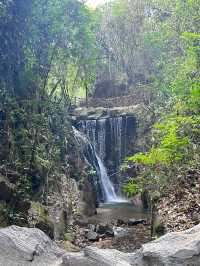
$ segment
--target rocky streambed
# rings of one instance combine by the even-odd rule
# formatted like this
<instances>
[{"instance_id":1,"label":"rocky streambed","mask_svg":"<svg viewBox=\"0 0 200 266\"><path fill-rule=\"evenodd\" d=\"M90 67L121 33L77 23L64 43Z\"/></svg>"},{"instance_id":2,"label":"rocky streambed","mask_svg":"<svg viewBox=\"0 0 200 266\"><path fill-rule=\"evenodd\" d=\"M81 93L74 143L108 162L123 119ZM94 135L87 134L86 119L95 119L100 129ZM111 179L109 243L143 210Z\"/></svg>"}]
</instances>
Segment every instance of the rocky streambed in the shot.
<instances>
[{"instance_id":1,"label":"rocky streambed","mask_svg":"<svg viewBox=\"0 0 200 266\"><path fill-rule=\"evenodd\" d=\"M113 249L100 249L96 247L86 247L82 252L67 252L59 247L47 236L40 230L35 228L23 228L15 226L11 226L0 230L0 265L3 266L71 266L200 266L200 224L190 229L182 232L170 233L152 242L142 245L141 249L135 251L131 253L126 253Z\"/></svg>"},{"instance_id":2,"label":"rocky streambed","mask_svg":"<svg viewBox=\"0 0 200 266\"><path fill-rule=\"evenodd\" d=\"M149 214L144 212L139 208L134 208L131 204L123 203L125 204L104 205L99 208L97 214L89 219L84 218L79 216L68 229L65 241L54 242L43 232L36 228L31 228L12 226L0 229L0 266L99 266L200 266L200 224L186 231L180 232L169 233L154 241L150 241L150 233Z\"/></svg>"},{"instance_id":3,"label":"rocky streambed","mask_svg":"<svg viewBox=\"0 0 200 266\"><path fill-rule=\"evenodd\" d=\"M68 227L68 237L75 248L83 249L87 246L93 246L101 248L107 248L112 249L114 248L120 251L131 252L138 248L143 244L151 240L150 220L150 216L148 211L144 211L143 208L135 207L130 203L123 202L125 203L104 204L99 207L96 215L88 219L81 217L77 218L73 224Z\"/></svg>"}]
</instances>

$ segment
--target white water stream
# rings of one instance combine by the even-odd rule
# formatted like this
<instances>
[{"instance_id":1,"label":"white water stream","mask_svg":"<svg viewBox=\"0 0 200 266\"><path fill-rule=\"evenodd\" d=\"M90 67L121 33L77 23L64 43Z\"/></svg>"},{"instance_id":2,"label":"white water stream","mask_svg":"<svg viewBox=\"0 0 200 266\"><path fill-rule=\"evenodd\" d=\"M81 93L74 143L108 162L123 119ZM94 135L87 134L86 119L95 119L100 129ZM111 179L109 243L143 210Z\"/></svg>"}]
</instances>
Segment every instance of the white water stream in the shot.
<instances>
[{"instance_id":1,"label":"white water stream","mask_svg":"<svg viewBox=\"0 0 200 266\"><path fill-rule=\"evenodd\" d=\"M107 171L102 161L98 155L96 154L97 159L98 161L100 172L100 176L104 192L106 200L106 203L119 202L124 202L125 200L118 196L117 195L115 191L114 187L108 176Z\"/></svg>"},{"instance_id":2,"label":"white water stream","mask_svg":"<svg viewBox=\"0 0 200 266\"><path fill-rule=\"evenodd\" d=\"M102 160L98 155L93 146L86 136L75 128L73 128L74 133L78 142L80 139L82 142L90 147L90 157L92 157L96 170L99 175L105 200L106 203L119 202L126 202L126 200L118 196L117 195L115 191L114 187L107 173L107 171ZM97 165L96 163L97 161Z\"/></svg>"}]
</instances>

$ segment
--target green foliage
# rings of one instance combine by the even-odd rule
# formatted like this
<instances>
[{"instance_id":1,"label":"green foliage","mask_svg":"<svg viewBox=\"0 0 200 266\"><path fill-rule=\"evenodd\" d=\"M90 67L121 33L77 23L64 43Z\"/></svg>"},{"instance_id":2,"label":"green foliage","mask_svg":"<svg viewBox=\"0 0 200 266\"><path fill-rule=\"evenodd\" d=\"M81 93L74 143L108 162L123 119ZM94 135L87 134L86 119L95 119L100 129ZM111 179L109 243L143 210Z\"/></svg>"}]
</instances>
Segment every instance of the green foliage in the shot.
<instances>
[{"instance_id":1,"label":"green foliage","mask_svg":"<svg viewBox=\"0 0 200 266\"><path fill-rule=\"evenodd\" d=\"M144 180L143 187L147 187L152 191L159 190L163 186L167 186L171 183L175 182L179 175L192 167L199 167L198 159L199 161L200 141L199 137L200 86L200 76L199 72L200 68L200 52L199 45L200 35L198 26L199 22L200 8L199 1L182 1L180 0L163 2L159 1L151 1L150 5L153 6L155 11L151 18L151 22L156 30L144 32L144 40L145 44L152 56L154 71L152 74L153 85L158 91L159 95L164 94L163 102L160 102L161 111L159 115L160 119L153 127L152 132L152 136L149 151L145 153L138 153L126 159L129 168L131 164L138 166L138 170L137 177L133 183L132 177L129 183L125 185L128 194L135 193L137 186L141 184L141 179Z\"/></svg>"},{"instance_id":2,"label":"green foliage","mask_svg":"<svg viewBox=\"0 0 200 266\"><path fill-rule=\"evenodd\" d=\"M0 156L1 166L8 171L15 171L19 177L14 184L17 201L28 200L35 198L46 202L50 188L56 182L55 177L68 171L68 164L67 155L72 136L71 122L69 116L69 110L71 106L71 98L75 95L79 94L91 89L95 79L96 59L98 55L98 48L93 28L95 23L94 16L87 6L77 0L56 0L48 1L44 0L20 1L11 0L0 2L0 59L1 63L0 70ZM19 214L15 207L15 202L5 208L7 213L8 221L20 221L20 217L15 217Z\"/></svg>"},{"instance_id":3,"label":"green foliage","mask_svg":"<svg viewBox=\"0 0 200 266\"><path fill-rule=\"evenodd\" d=\"M30 199L43 185L44 191L40 196L47 199L49 187L54 181L56 175L66 171L68 167L67 156L72 134L70 119L71 98L75 96L86 97L92 90L96 80L112 79L134 88L141 83L153 88L160 97L158 109L160 119L154 126L152 130L152 137L149 152L136 154L127 159L126 164L137 163L139 167L138 180L131 179L129 183L124 185L124 191L130 196L142 191L147 186L154 185L153 190L157 189L167 182L172 182L178 174L180 169L186 169L190 167L197 167L199 159L200 85L200 50L199 46L200 38L199 25L200 9L199 0L175 1L165 0L137 1L127 1L117 0L95 11L90 10L82 1L74 0L25 0L18 1L10 0L0 2L0 158L2 167L16 171L20 177L16 182L16 198ZM17 220L14 206L6 206L6 217L12 221ZM89 176L94 176L92 171Z\"/></svg>"},{"instance_id":4,"label":"green foliage","mask_svg":"<svg viewBox=\"0 0 200 266\"><path fill-rule=\"evenodd\" d=\"M129 197L133 196L143 191L142 190L142 189L135 179L132 178L128 183L124 185L123 190L125 194Z\"/></svg>"}]
</instances>

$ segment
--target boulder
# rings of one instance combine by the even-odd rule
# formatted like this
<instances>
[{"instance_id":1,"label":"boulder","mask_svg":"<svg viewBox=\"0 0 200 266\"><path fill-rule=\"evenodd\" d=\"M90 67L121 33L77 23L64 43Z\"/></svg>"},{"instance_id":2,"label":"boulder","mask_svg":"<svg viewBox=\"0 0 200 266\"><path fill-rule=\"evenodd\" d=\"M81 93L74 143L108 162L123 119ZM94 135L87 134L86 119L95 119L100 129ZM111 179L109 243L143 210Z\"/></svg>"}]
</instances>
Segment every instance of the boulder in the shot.
<instances>
[{"instance_id":1,"label":"boulder","mask_svg":"<svg viewBox=\"0 0 200 266\"><path fill-rule=\"evenodd\" d=\"M125 225L127 223L125 221L121 219L117 219L116 225L119 226Z\"/></svg>"},{"instance_id":2,"label":"boulder","mask_svg":"<svg viewBox=\"0 0 200 266\"><path fill-rule=\"evenodd\" d=\"M114 236L117 237L123 237L129 235L131 233L131 229L126 227L115 227L113 228L114 232Z\"/></svg>"},{"instance_id":3,"label":"boulder","mask_svg":"<svg viewBox=\"0 0 200 266\"><path fill-rule=\"evenodd\" d=\"M100 249L95 247L87 247L84 252L72 253L66 253L62 250L58 248L54 242L40 230L35 228L27 228L12 226L0 230L0 266L72 266L151 266L200 266L200 224L191 229L181 232L169 233L162 237L156 240L146 244L138 251L129 254L113 250Z\"/></svg>"},{"instance_id":4,"label":"boulder","mask_svg":"<svg viewBox=\"0 0 200 266\"><path fill-rule=\"evenodd\" d=\"M96 232L96 225L94 224L89 224L88 227L88 229Z\"/></svg>"},{"instance_id":5,"label":"boulder","mask_svg":"<svg viewBox=\"0 0 200 266\"><path fill-rule=\"evenodd\" d=\"M85 256L90 259L94 261L94 264L92 265L103 266L129 266L131 265L129 259L129 258L126 254L119 251L110 249L110 250L103 249L99 249L94 247L87 247L84 251Z\"/></svg>"},{"instance_id":6,"label":"boulder","mask_svg":"<svg viewBox=\"0 0 200 266\"><path fill-rule=\"evenodd\" d=\"M13 188L9 185L9 183L4 180L0 180L0 200L2 201L9 202L10 200L13 196L14 192Z\"/></svg>"},{"instance_id":7,"label":"boulder","mask_svg":"<svg viewBox=\"0 0 200 266\"><path fill-rule=\"evenodd\" d=\"M87 239L90 241L94 242L99 240L99 235L95 232L92 230L90 230L87 234Z\"/></svg>"},{"instance_id":8,"label":"boulder","mask_svg":"<svg viewBox=\"0 0 200 266\"><path fill-rule=\"evenodd\" d=\"M54 238L54 227L53 223L50 219L48 215L48 213L45 206L38 202L33 202L32 200L30 209L28 211L28 218L29 226L31 227L35 227L41 230L46 234L52 239Z\"/></svg>"},{"instance_id":9,"label":"boulder","mask_svg":"<svg viewBox=\"0 0 200 266\"><path fill-rule=\"evenodd\" d=\"M63 235L65 234L66 228L69 225L73 225L74 215L78 210L79 192L78 187L76 181L71 178L68 178L66 175L62 174L63 175L59 175L54 179L56 180L56 184L54 187L53 191L48 198L48 209L47 207L49 221L50 220L53 224L54 233L54 240L59 240L63 239Z\"/></svg>"},{"instance_id":10,"label":"boulder","mask_svg":"<svg viewBox=\"0 0 200 266\"><path fill-rule=\"evenodd\" d=\"M126 258L126 255L116 250L107 250L101 249L94 247L88 247L83 251L85 252L75 253L69 253L63 256L63 266L129 266L131 265Z\"/></svg>"},{"instance_id":11,"label":"boulder","mask_svg":"<svg viewBox=\"0 0 200 266\"><path fill-rule=\"evenodd\" d=\"M78 266L144 266L200 266L200 224L193 228L182 232L169 233L162 237L156 240L146 244L139 250L134 253L123 253L116 250L112 250L100 249L93 247L87 247L83 253L79 254L79 258L77 255L66 256L63 265ZM77 258L79 260L77 263Z\"/></svg>"},{"instance_id":12,"label":"boulder","mask_svg":"<svg viewBox=\"0 0 200 266\"><path fill-rule=\"evenodd\" d=\"M82 252L73 252L69 253L66 253L63 257L63 264L61 265L66 266L95 266L93 265L98 266L93 260L85 256L86 255Z\"/></svg>"},{"instance_id":13,"label":"boulder","mask_svg":"<svg viewBox=\"0 0 200 266\"><path fill-rule=\"evenodd\" d=\"M177 232L169 233L162 237L154 241L147 244L143 245L142 249L142 253L144 264L148 262L148 265L167 266L199 266L200 264L200 224L191 229L181 232Z\"/></svg>"},{"instance_id":14,"label":"boulder","mask_svg":"<svg viewBox=\"0 0 200 266\"><path fill-rule=\"evenodd\" d=\"M29 266L27 265L35 266L43 266L58 265L61 261L61 257L64 253L64 251L58 248L51 240L47 235L40 230L36 228L28 228L15 226L11 226L6 228L0 229L0 266Z\"/></svg>"},{"instance_id":15,"label":"boulder","mask_svg":"<svg viewBox=\"0 0 200 266\"><path fill-rule=\"evenodd\" d=\"M81 227L87 227L88 225L88 219L83 216L79 216L81 217L78 217L74 220L73 225L77 225Z\"/></svg>"}]
</instances>

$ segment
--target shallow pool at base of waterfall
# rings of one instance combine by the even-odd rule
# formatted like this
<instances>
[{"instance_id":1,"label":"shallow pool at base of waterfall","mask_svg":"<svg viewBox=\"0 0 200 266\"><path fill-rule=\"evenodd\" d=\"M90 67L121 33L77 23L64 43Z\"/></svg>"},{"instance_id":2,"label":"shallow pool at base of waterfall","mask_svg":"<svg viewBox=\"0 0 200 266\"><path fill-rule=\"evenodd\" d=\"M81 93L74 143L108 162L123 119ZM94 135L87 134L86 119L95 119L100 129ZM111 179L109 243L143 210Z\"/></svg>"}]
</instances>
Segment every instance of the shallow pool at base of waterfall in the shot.
<instances>
[{"instance_id":1,"label":"shallow pool at base of waterfall","mask_svg":"<svg viewBox=\"0 0 200 266\"><path fill-rule=\"evenodd\" d=\"M121 220L136 219L150 219L150 212L147 210L145 210L141 207L135 206L130 202L114 202L112 203L102 203L97 210L97 214L89 219L91 221L99 223L110 223L114 222L119 219Z\"/></svg>"}]
</instances>

